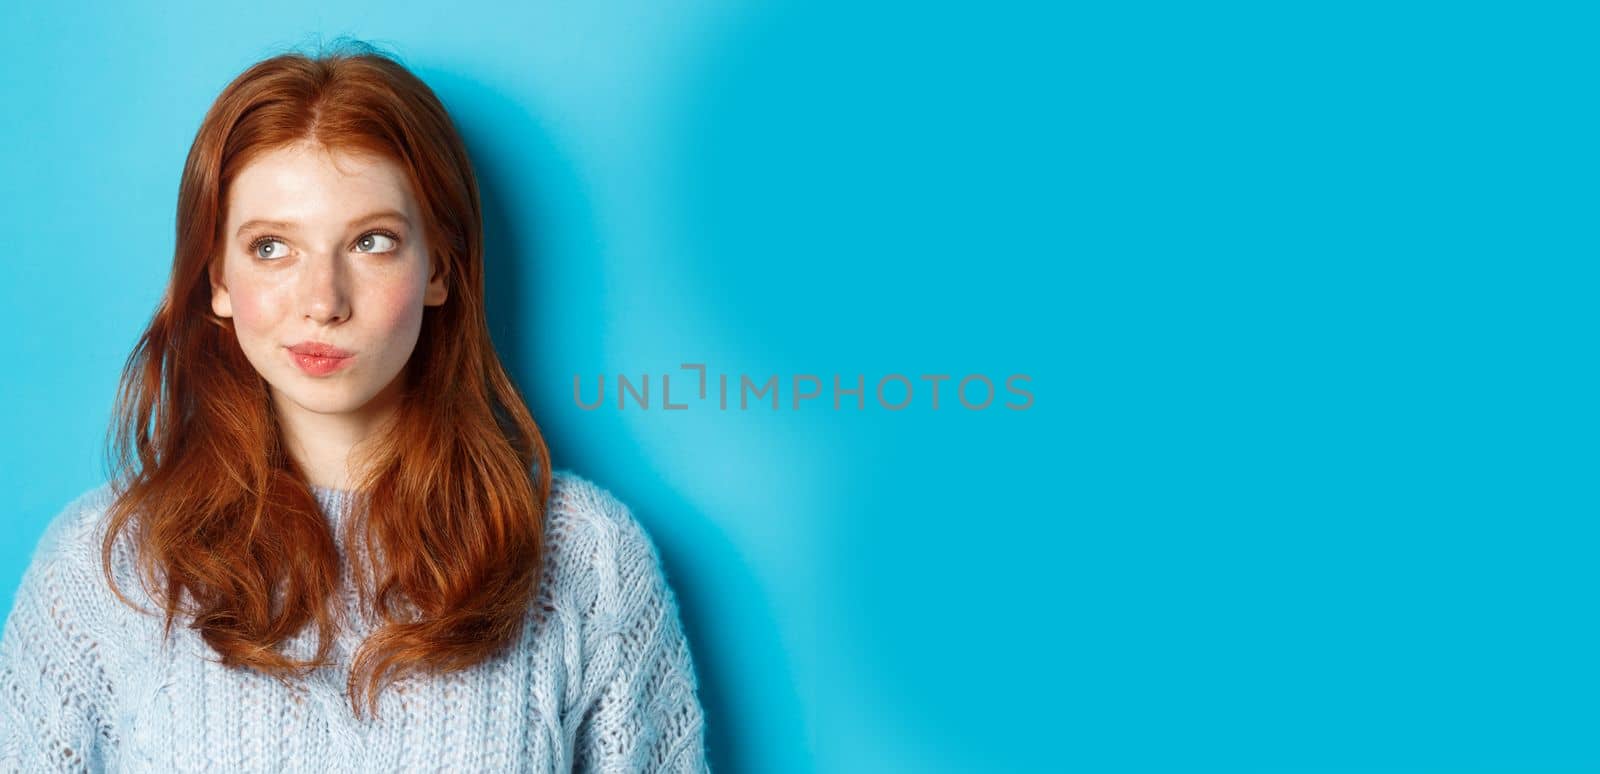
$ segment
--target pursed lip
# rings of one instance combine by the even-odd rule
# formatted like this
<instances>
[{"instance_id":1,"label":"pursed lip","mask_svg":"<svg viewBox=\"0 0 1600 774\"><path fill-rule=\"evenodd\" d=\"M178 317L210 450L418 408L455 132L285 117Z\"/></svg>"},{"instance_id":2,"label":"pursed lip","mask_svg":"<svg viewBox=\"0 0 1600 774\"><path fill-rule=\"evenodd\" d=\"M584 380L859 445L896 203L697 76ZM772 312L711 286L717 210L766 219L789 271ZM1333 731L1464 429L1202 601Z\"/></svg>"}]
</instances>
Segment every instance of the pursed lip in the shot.
<instances>
[{"instance_id":1,"label":"pursed lip","mask_svg":"<svg viewBox=\"0 0 1600 774\"><path fill-rule=\"evenodd\" d=\"M306 341L287 347L291 351L304 356L328 358L347 358L353 356L354 352L323 343L311 341Z\"/></svg>"}]
</instances>

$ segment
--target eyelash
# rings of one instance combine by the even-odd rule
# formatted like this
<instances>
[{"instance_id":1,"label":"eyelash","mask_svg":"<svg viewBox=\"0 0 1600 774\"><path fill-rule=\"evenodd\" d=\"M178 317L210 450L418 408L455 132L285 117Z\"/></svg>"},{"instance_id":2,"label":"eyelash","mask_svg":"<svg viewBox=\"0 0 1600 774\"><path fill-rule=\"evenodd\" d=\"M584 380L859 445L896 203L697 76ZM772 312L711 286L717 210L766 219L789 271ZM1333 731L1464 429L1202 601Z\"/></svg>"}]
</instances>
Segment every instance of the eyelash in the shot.
<instances>
[{"instance_id":1,"label":"eyelash","mask_svg":"<svg viewBox=\"0 0 1600 774\"><path fill-rule=\"evenodd\" d=\"M269 234L258 237L251 242L246 249L253 259L264 262L277 262L279 258L261 258L255 254L261 244L274 241L283 242L281 238ZM391 252L397 251L401 242L400 237L393 232L386 229L372 229L356 238L356 243L367 237L375 234L385 236L395 241L396 247ZM367 254L382 255L387 253L371 252Z\"/></svg>"}]
</instances>

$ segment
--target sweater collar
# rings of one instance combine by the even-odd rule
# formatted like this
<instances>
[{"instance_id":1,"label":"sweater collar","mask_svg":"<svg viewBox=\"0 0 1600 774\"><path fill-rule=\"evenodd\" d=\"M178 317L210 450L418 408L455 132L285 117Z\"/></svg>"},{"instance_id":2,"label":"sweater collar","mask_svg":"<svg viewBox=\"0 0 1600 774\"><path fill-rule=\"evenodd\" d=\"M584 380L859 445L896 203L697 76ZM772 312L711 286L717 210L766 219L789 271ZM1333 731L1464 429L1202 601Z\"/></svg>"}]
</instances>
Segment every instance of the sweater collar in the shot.
<instances>
[{"instance_id":1,"label":"sweater collar","mask_svg":"<svg viewBox=\"0 0 1600 774\"><path fill-rule=\"evenodd\" d=\"M330 519L336 523L340 522L348 514L356 499L356 494L353 490L337 489L311 484L310 489L322 510Z\"/></svg>"}]
</instances>

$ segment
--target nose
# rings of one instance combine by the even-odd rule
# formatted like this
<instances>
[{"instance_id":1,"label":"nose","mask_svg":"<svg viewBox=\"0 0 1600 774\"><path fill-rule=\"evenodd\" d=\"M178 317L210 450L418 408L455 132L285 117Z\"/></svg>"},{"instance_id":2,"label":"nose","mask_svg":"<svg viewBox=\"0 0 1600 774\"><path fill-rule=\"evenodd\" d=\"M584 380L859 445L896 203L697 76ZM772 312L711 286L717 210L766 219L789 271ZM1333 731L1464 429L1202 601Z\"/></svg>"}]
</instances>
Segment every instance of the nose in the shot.
<instances>
[{"instance_id":1,"label":"nose","mask_svg":"<svg viewBox=\"0 0 1600 774\"><path fill-rule=\"evenodd\" d=\"M349 305L348 270L340 253L335 251L329 253L314 254L307 260L302 262L302 270L299 280L298 295L305 319L320 324L327 324L340 322L348 318L350 312Z\"/></svg>"}]
</instances>

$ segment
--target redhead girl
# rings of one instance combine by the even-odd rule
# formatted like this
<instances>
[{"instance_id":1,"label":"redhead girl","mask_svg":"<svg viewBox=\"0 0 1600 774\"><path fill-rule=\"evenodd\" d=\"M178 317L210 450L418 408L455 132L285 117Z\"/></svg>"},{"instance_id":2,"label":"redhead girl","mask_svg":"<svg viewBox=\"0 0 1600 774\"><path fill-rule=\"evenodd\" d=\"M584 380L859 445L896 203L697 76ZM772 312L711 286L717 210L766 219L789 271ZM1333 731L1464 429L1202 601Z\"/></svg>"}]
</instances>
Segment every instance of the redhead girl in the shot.
<instances>
[{"instance_id":1,"label":"redhead girl","mask_svg":"<svg viewBox=\"0 0 1600 774\"><path fill-rule=\"evenodd\" d=\"M167 292L126 365L117 398L112 455L116 474L63 509L38 544L0 638L0 771L673 771L707 771L694 665L658 552L627 507L605 490L567 470L553 470L540 430L493 348L486 324L481 209L474 173L458 131L435 94L395 58L357 44L319 55L283 54L251 66L223 90L199 128L180 179L175 253Z\"/></svg>"}]
</instances>

